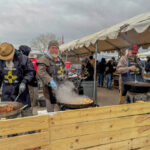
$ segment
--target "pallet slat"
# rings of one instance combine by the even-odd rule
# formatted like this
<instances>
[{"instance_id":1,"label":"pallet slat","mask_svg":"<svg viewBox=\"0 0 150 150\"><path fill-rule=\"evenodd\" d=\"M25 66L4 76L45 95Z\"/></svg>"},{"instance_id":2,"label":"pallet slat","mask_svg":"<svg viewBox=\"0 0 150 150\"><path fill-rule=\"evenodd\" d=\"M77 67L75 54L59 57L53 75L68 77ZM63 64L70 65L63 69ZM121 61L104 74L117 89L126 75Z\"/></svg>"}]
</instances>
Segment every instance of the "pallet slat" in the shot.
<instances>
[{"instance_id":1,"label":"pallet slat","mask_svg":"<svg viewBox=\"0 0 150 150\"><path fill-rule=\"evenodd\" d=\"M78 123L66 125L54 126L50 128L51 140L55 140L65 138L77 136L89 134L92 134L98 132L115 131L128 128L136 127L141 126L150 125L150 114L145 114L141 115L131 116L118 118L101 120L88 122ZM93 118L95 117L94 115Z\"/></svg>"},{"instance_id":2,"label":"pallet slat","mask_svg":"<svg viewBox=\"0 0 150 150\"><path fill-rule=\"evenodd\" d=\"M30 134L22 136L10 137L11 138L0 139L0 150L23 150L25 149L38 147L42 146L49 145L49 136L48 132L42 132L40 133Z\"/></svg>"},{"instance_id":3,"label":"pallet slat","mask_svg":"<svg viewBox=\"0 0 150 150\"><path fill-rule=\"evenodd\" d=\"M125 116L136 115L141 114L150 113L150 102L145 102L147 103L138 103L130 104L118 105L101 107L93 108L89 108L76 110L63 112L59 112L51 116L50 117L50 124L51 126L62 125L71 124L80 122L84 122L97 120L104 119L121 117Z\"/></svg>"},{"instance_id":4,"label":"pallet slat","mask_svg":"<svg viewBox=\"0 0 150 150\"><path fill-rule=\"evenodd\" d=\"M37 130L47 129L49 128L48 115L44 115L42 116L37 116L21 118L13 119L8 120L0 121L0 136L6 135L10 134L19 133L30 131Z\"/></svg>"},{"instance_id":5,"label":"pallet slat","mask_svg":"<svg viewBox=\"0 0 150 150\"><path fill-rule=\"evenodd\" d=\"M129 128L121 130L114 131L108 132L97 133L89 135L85 135L76 137L68 138L59 140L51 141L51 148L52 150L56 150L56 145L58 149L68 150L75 149L79 149L81 148L93 146L103 144L108 144L114 142L119 142L125 140L134 139L132 138L137 138L145 136L149 136L150 134L150 124L149 126L137 127L133 128Z\"/></svg>"},{"instance_id":6,"label":"pallet slat","mask_svg":"<svg viewBox=\"0 0 150 150\"><path fill-rule=\"evenodd\" d=\"M150 136L145 136L147 137L142 137L134 139L132 139L124 141L112 143L101 145L91 147L87 148L82 148L77 150L135 150L140 149L140 150L144 148L144 147L146 148L150 146Z\"/></svg>"}]
</instances>

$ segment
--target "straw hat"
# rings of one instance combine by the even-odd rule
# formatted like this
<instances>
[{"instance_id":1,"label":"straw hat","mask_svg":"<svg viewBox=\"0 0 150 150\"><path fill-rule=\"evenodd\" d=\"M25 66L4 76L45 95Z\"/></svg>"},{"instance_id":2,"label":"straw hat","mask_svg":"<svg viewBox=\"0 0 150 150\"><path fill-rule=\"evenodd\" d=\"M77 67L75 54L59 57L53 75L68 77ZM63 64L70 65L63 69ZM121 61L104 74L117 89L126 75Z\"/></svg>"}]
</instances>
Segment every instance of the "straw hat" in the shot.
<instances>
[{"instance_id":1,"label":"straw hat","mask_svg":"<svg viewBox=\"0 0 150 150\"><path fill-rule=\"evenodd\" d=\"M3 60L9 60L9 59L13 58L15 51L15 49L13 45L9 43L5 42L3 43L1 43L0 46L0 59Z\"/></svg>"}]
</instances>

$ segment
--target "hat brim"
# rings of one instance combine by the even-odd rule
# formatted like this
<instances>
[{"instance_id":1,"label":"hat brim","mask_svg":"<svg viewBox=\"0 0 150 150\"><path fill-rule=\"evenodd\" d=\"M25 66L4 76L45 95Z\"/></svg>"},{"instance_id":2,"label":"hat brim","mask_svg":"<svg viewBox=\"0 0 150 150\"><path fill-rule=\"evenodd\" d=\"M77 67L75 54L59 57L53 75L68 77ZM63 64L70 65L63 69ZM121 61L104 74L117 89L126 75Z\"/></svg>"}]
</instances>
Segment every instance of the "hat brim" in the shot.
<instances>
[{"instance_id":1,"label":"hat brim","mask_svg":"<svg viewBox=\"0 0 150 150\"><path fill-rule=\"evenodd\" d=\"M0 54L0 60L9 60L13 58L15 53L15 48L13 48L13 50L11 54L7 56L1 56Z\"/></svg>"}]
</instances>

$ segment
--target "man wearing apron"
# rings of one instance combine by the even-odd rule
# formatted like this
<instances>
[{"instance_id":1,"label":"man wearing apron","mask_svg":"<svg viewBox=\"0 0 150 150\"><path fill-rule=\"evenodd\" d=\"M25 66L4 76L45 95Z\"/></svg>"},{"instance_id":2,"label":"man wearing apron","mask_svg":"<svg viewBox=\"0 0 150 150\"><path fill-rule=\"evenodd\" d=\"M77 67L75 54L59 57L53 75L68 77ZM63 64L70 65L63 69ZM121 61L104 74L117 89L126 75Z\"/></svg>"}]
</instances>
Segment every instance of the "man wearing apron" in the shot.
<instances>
[{"instance_id":1,"label":"man wearing apron","mask_svg":"<svg viewBox=\"0 0 150 150\"><path fill-rule=\"evenodd\" d=\"M38 74L40 79L42 80L43 84L43 92L46 99L46 103L47 111L50 112L54 112L54 108L57 107L57 111L59 109L56 103L55 91L59 85L63 82L64 73L64 69L65 65L64 64L59 56L59 43L55 40L53 40L49 42L48 49L43 56L39 59L37 63L38 69Z\"/></svg>"},{"instance_id":2,"label":"man wearing apron","mask_svg":"<svg viewBox=\"0 0 150 150\"><path fill-rule=\"evenodd\" d=\"M31 105L29 92L28 87L29 82L31 82L34 77L34 68L32 63L29 58L24 55L15 49L13 45L9 43L5 42L1 44L0 45L0 86L2 86L2 94L1 101L14 101L17 96L19 95L17 102L24 103L22 104L27 105L27 109L22 112L22 116L27 116L32 115L32 110Z\"/></svg>"},{"instance_id":3,"label":"man wearing apron","mask_svg":"<svg viewBox=\"0 0 150 150\"><path fill-rule=\"evenodd\" d=\"M136 45L132 45L128 50L128 54L126 56L122 56L119 61L117 67L117 72L120 73L120 78L119 83L121 88L120 91L121 96L120 103L121 104L125 102L126 95L128 90L131 89L129 90L133 90L135 91L134 87L125 85L125 82L132 81L143 82L142 71L142 66L139 59L136 56L138 52L139 47Z\"/></svg>"}]
</instances>

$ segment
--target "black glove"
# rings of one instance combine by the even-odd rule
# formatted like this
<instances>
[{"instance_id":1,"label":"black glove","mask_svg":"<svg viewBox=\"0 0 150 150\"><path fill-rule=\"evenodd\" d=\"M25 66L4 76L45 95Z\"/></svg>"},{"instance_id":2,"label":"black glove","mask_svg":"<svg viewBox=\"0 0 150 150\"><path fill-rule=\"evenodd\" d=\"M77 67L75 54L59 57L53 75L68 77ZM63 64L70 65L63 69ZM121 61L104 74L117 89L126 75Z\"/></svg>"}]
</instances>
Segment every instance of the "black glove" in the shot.
<instances>
[{"instance_id":1,"label":"black glove","mask_svg":"<svg viewBox=\"0 0 150 150\"><path fill-rule=\"evenodd\" d=\"M19 94L23 93L25 91L26 87L25 83L21 83L19 86Z\"/></svg>"}]
</instances>

